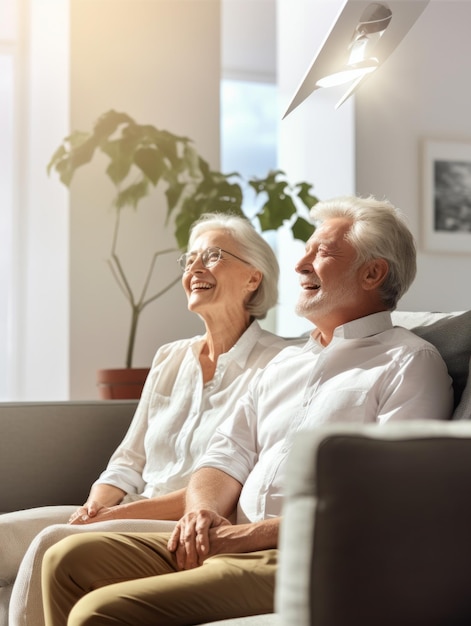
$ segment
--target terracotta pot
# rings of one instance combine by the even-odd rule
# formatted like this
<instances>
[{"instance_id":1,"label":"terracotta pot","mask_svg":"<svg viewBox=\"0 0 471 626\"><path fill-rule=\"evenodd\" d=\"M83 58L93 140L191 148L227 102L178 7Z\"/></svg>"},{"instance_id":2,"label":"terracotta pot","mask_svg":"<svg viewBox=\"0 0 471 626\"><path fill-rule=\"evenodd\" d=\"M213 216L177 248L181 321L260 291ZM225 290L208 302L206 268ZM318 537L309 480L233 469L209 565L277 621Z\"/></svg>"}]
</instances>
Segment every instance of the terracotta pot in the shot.
<instances>
[{"instance_id":1,"label":"terracotta pot","mask_svg":"<svg viewBox=\"0 0 471 626\"><path fill-rule=\"evenodd\" d=\"M101 369L97 371L97 383L100 399L106 400L113 399L119 400L122 399L139 399L141 395L145 380L150 368L124 368L122 369Z\"/></svg>"}]
</instances>

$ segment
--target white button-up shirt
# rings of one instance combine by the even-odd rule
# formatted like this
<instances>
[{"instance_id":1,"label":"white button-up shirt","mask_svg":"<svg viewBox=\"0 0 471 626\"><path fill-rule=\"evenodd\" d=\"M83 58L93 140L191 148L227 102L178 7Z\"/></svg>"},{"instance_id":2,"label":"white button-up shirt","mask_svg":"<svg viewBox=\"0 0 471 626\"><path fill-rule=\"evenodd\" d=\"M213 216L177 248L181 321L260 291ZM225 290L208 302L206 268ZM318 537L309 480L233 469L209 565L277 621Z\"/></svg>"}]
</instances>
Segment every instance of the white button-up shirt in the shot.
<instances>
[{"instance_id":1,"label":"white button-up shirt","mask_svg":"<svg viewBox=\"0 0 471 626\"><path fill-rule=\"evenodd\" d=\"M353 321L337 328L330 344L326 348L316 341L316 330L304 347L287 347L250 383L248 392L238 403L233 415L219 427L207 453L197 467L215 467L232 476L243 485L238 507L237 522L255 521L280 515L285 462L295 433L302 429L310 429L332 422L384 423L393 420L416 419L446 419L451 416L453 401L452 384L444 362L436 348L406 329L392 326L390 312L382 312Z\"/></svg>"},{"instance_id":2,"label":"white button-up shirt","mask_svg":"<svg viewBox=\"0 0 471 626\"><path fill-rule=\"evenodd\" d=\"M198 356L204 343L202 336L177 341L163 346L157 351L133 420L124 439L111 458L107 468L96 482L114 485L129 493L150 497L167 493L185 487L196 463L207 449L208 443L220 423L231 414L236 400L245 392L252 377L286 346L292 343L264 330L254 321L233 347L226 353L219 356L214 377L204 385Z\"/></svg>"}]
</instances>

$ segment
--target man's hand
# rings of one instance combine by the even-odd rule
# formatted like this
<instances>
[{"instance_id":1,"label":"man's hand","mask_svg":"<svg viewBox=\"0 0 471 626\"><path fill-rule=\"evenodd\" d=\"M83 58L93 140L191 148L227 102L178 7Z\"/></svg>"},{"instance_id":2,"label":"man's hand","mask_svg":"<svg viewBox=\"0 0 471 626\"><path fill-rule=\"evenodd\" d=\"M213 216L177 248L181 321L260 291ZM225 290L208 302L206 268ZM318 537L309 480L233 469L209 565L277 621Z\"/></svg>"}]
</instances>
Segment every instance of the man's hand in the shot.
<instances>
[{"instance_id":1,"label":"man's hand","mask_svg":"<svg viewBox=\"0 0 471 626\"><path fill-rule=\"evenodd\" d=\"M225 518L212 511L203 509L201 510L187 513L177 524L168 542L168 549L175 554L177 562L178 569L183 570L195 568L202 564L205 559L218 552L217 547L212 545L218 538L218 530L223 527L231 526L231 523Z\"/></svg>"},{"instance_id":2,"label":"man's hand","mask_svg":"<svg viewBox=\"0 0 471 626\"><path fill-rule=\"evenodd\" d=\"M199 566L208 558L217 554L244 553L276 548L278 544L280 518L272 518L251 523L233 525L226 519L209 510L201 510L193 513L189 513L182 518L174 530L168 544L168 549L176 554L178 569L190 569Z\"/></svg>"}]
</instances>

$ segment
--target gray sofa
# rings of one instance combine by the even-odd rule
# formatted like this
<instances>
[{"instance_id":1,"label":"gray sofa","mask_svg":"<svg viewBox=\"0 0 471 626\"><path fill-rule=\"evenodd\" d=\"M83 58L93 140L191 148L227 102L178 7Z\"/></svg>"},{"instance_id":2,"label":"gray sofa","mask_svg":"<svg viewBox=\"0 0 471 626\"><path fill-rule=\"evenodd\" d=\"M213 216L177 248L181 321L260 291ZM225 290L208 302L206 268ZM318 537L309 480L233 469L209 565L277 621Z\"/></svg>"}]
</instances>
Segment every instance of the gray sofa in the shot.
<instances>
[{"instance_id":1,"label":"gray sofa","mask_svg":"<svg viewBox=\"0 0 471 626\"><path fill-rule=\"evenodd\" d=\"M124 401L33 403L0 404L0 469L4 478L0 493L0 511L4 512L45 505L72 504L83 501L93 480L105 466L109 457L129 425L136 403ZM220 622L232 626L264 626L282 623L288 626L314 624L341 626L341 622L324 622L313 616L311 600L319 595L319 580L323 578L322 568L329 566L324 561L321 568L316 568L316 578L312 579L313 555L318 549L316 517L319 513L315 477L318 469L315 452L319 447L318 432L302 438L303 454L293 453L287 478L288 497L282 531L280 575L277 588L277 615L258 616ZM438 347L454 380L455 397L455 420L471 418L471 385L469 381L469 366L471 354L471 311L447 314L394 312L394 323L408 327ZM442 429L467 428L467 424L438 424ZM363 573L361 559L356 562L360 578ZM428 433L431 426L424 423L424 432ZM407 433L409 425L404 423L401 427ZM342 561L342 552L335 556ZM468 459L471 466L471 446ZM402 465L398 456L397 466Z\"/></svg>"}]
</instances>

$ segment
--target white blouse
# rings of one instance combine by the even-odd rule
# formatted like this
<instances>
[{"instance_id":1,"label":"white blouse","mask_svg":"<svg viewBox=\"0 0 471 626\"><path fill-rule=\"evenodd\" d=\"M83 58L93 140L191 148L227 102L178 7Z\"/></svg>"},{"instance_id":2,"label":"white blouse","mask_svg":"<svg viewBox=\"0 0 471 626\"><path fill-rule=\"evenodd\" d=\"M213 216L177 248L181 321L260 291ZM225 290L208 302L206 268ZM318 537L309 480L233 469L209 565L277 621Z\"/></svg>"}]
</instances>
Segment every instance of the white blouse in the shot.
<instances>
[{"instance_id":1,"label":"white blouse","mask_svg":"<svg viewBox=\"0 0 471 626\"><path fill-rule=\"evenodd\" d=\"M285 347L300 340L286 340L263 330L255 320L237 342L228 352L219 356L213 379L204 385L198 357L203 344L203 336L176 341L160 347L155 356L140 400L128 432L122 442L112 456L107 467L95 484L111 484L129 493L151 497L164 494L185 487L195 465L207 448L208 443L220 423L232 413L235 402L246 390L249 382L257 371L262 368Z\"/></svg>"}]
</instances>

